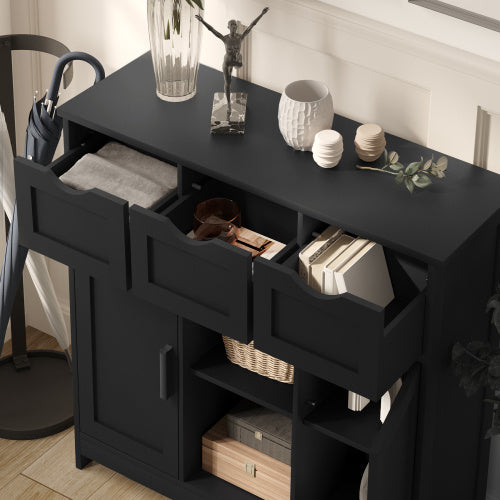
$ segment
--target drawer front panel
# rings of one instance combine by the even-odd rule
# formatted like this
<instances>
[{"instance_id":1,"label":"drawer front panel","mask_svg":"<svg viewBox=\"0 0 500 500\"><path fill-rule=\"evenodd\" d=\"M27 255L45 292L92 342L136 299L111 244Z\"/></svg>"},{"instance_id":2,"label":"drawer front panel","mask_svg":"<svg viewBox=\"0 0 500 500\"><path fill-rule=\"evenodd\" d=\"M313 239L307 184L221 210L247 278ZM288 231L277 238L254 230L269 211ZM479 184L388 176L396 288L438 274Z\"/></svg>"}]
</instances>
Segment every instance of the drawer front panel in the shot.
<instances>
[{"instance_id":1,"label":"drawer front panel","mask_svg":"<svg viewBox=\"0 0 500 500\"><path fill-rule=\"evenodd\" d=\"M313 290L302 282L294 270L260 259L255 262L254 287L254 337L256 347L338 385L376 401L392 384L420 355L425 302L423 294L418 295L396 317L388 326L384 327L385 309L348 294L337 296L324 295Z\"/></svg>"},{"instance_id":2,"label":"drawer front panel","mask_svg":"<svg viewBox=\"0 0 500 500\"><path fill-rule=\"evenodd\" d=\"M128 202L120 199L96 189L88 191L77 191L63 184L54 172L66 162L74 162L88 151L81 147L78 154L73 151L65 155L51 166L44 167L22 158L15 158L16 186L19 211L20 243L25 246L72 267L77 268L92 275L110 278L119 288L127 288L129 279L128 234Z\"/></svg>"},{"instance_id":3,"label":"drawer front panel","mask_svg":"<svg viewBox=\"0 0 500 500\"><path fill-rule=\"evenodd\" d=\"M134 206L131 211L132 285L133 291L141 297L222 334L235 338L243 342L249 341L249 326L251 254L228 246L220 241L202 242L193 241L181 233L169 219Z\"/></svg>"},{"instance_id":4,"label":"drawer front panel","mask_svg":"<svg viewBox=\"0 0 500 500\"><path fill-rule=\"evenodd\" d=\"M323 358L330 353L329 359L349 371L357 372L359 359L359 345L362 327L354 318L347 326L345 319L340 315L337 308L323 307L313 301L305 301L298 297L290 295L285 291L273 289L271 295L270 312L272 316L268 326L271 336Z\"/></svg>"}]
</instances>

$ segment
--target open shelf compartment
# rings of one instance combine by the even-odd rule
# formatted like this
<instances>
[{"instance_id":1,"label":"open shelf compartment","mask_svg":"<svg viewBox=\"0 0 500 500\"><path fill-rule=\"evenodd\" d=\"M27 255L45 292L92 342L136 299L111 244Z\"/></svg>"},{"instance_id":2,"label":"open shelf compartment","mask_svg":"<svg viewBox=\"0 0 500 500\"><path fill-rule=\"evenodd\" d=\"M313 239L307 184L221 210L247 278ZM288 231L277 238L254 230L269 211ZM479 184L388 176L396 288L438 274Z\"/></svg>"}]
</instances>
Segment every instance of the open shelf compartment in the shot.
<instances>
[{"instance_id":1,"label":"open shelf compartment","mask_svg":"<svg viewBox=\"0 0 500 500\"><path fill-rule=\"evenodd\" d=\"M227 358L222 344L215 347L193 366L194 373L199 377L265 407L289 417L292 417L293 386L289 384L279 382L250 371L230 362Z\"/></svg>"}]
</instances>

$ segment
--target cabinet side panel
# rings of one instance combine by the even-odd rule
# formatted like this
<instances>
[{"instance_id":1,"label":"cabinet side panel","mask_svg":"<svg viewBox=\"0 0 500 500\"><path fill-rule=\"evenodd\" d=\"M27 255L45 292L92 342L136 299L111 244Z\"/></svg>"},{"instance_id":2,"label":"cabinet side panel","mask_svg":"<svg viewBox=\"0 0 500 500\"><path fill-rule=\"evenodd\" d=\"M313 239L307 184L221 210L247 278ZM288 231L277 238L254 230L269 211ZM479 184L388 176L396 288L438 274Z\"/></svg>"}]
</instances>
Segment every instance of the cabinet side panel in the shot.
<instances>
[{"instance_id":1,"label":"cabinet side panel","mask_svg":"<svg viewBox=\"0 0 500 500\"><path fill-rule=\"evenodd\" d=\"M489 442L484 440L484 418L489 409L483 403L484 394L480 393L468 398L458 384L459 379L455 376L451 359L451 350L456 341L466 343L472 340L488 340L490 333L490 319L485 310L487 301L494 290L497 253L497 235L498 217L486 224L472 237L444 265L432 267L430 272L427 304L422 376L420 390L419 422L417 435L416 488L415 498L419 500L441 500L445 498L483 499L485 494L485 475L478 480L478 465L483 462L481 458L489 448Z\"/></svg>"}]
</instances>

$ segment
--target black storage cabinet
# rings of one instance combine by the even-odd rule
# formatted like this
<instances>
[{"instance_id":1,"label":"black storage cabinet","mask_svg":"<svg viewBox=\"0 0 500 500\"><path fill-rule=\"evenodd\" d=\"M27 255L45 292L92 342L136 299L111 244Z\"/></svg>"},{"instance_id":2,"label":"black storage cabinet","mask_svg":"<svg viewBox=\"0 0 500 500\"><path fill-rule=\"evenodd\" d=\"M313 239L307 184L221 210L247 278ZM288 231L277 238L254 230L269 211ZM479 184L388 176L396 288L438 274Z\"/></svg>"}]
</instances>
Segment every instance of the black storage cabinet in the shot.
<instances>
[{"instance_id":1,"label":"black storage cabinet","mask_svg":"<svg viewBox=\"0 0 500 500\"><path fill-rule=\"evenodd\" d=\"M449 351L456 340L487 339L492 331L484 307L498 280L499 176L451 158L446 179L411 195L384 176L354 169L358 160L352 145L357 123L337 115L333 126L344 136L345 151L340 166L330 170L317 168L310 154L293 151L282 141L276 118L279 94L235 78L235 90L249 93L246 134L238 137L210 136L209 125L212 97L223 79L220 73L201 65L196 97L183 103L165 103L155 96L151 57L147 53L58 109L64 120L65 154L46 168L19 157L15 162L21 244L69 265L74 366L76 465L81 468L93 459L176 500L181 499L243 500L256 497L201 470L201 436L243 397L293 418L291 499L358 499L360 478L369 462L369 500L483 500L485 492L489 443L482 438L492 418L480 395L467 400L453 375ZM325 296L307 287L296 275L299 250L329 224L384 245L396 299L384 309L351 295ZM149 211L96 189L81 192L65 186L58 178L84 154L95 150L112 139L178 166L178 189ZM188 238L195 203L214 196L230 197L242 207L243 225L285 243L286 248L270 261L258 257L253 263L249 253L220 241L200 242ZM295 365L294 385L281 384L233 365L225 357L221 334L246 343L254 340L257 348ZM387 136L388 144L407 162L436 153L394 136ZM404 385L383 426L379 420L379 398L401 376ZM363 412L350 412L346 407L349 389L373 400Z\"/></svg>"}]
</instances>

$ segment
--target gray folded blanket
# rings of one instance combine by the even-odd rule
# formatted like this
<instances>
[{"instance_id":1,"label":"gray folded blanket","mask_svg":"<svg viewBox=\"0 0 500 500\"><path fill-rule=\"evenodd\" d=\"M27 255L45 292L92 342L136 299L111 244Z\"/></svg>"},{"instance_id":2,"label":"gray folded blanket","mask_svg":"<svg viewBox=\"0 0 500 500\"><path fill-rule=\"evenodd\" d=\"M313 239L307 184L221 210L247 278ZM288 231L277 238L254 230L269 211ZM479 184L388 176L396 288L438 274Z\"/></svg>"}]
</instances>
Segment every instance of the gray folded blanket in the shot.
<instances>
[{"instance_id":1,"label":"gray folded blanket","mask_svg":"<svg viewBox=\"0 0 500 500\"><path fill-rule=\"evenodd\" d=\"M104 191L129 201L130 205L135 204L148 209L177 187L177 167L143 154L116 142L110 142L94 154L86 154L69 170L61 176L60 180L70 187L81 190L88 190L96 187Z\"/></svg>"}]
</instances>

